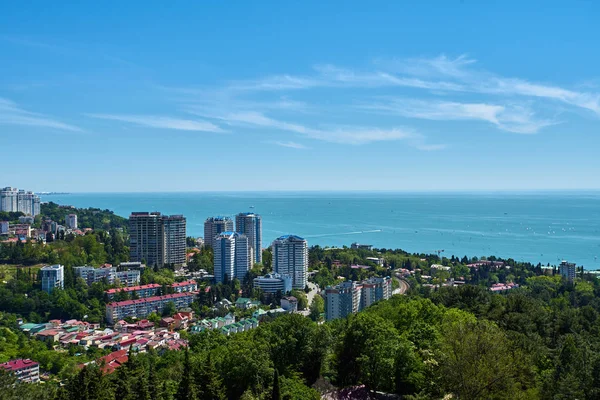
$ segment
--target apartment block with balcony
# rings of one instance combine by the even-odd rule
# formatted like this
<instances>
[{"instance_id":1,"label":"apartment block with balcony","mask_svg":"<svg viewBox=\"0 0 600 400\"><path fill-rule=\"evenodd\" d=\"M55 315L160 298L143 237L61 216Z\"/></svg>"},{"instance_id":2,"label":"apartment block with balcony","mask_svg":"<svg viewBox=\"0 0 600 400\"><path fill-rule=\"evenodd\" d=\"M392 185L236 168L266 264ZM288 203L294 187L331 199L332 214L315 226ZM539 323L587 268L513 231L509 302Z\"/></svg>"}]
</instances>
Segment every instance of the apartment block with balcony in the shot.
<instances>
[{"instance_id":1,"label":"apartment block with balcony","mask_svg":"<svg viewBox=\"0 0 600 400\"><path fill-rule=\"evenodd\" d=\"M39 363L36 362L29 359L16 359L0 364L0 368L2 368L6 371L14 375L19 381L23 382L32 383L36 383L40 381L39 376Z\"/></svg>"}]
</instances>

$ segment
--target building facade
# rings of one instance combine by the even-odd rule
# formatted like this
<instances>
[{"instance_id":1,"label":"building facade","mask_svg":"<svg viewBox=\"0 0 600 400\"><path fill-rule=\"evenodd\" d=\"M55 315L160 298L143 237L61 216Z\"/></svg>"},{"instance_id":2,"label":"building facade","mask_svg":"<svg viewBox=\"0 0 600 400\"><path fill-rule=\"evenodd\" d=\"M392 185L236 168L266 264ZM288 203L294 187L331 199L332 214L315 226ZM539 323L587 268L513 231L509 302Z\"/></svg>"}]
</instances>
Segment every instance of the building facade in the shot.
<instances>
[{"instance_id":1,"label":"building facade","mask_svg":"<svg viewBox=\"0 0 600 400\"><path fill-rule=\"evenodd\" d=\"M6 187L0 190L0 211L11 212L21 212L26 215L35 216L40 214L40 198L31 191L19 190L16 188Z\"/></svg>"},{"instance_id":2,"label":"building facade","mask_svg":"<svg viewBox=\"0 0 600 400\"><path fill-rule=\"evenodd\" d=\"M292 277L292 287L295 289L304 289L307 284L308 272L308 245L305 239L295 235L286 235L280 237L273 242L272 247L273 258L272 263L274 272L284 275L288 275Z\"/></svg>"},{"instance_id":3,"label":"building facade","mask_svg":"<svg viewBox=\"0 0 600 400\"><path fill-rule=\"evenodd\" d=\"M10 226L9 221L0 221L0 235L8 235L9 233L9 228Z\"/></svg>"},{"instance_id":4,"label":"building facade","mask_svg":"<svg viewBox=\"0 0 600 400\"><path fill-rule=\"evenodd\" d=\"M160 314L164 308L169 302L173 302L177 309L188 307L194 300L199 292L182 292L161 296L157 296L139 299L108 303L106 306L106 321L111 324L119 320L129 317L143 318L154 312Z\"/></svg>"},{"instance_id":5,"label":"building facade","mask_svg":"<svg viewBox=\"0 0 600 400\"><path fill-rule=\"evenodd\" d=\"M242 282L254 263L253 250L250 246L249 239L244 235L230 231L220 233L216 238L213 250L214 269L215 281L219 283L236 278Z\"/></svg>"},{"instance_id":6,"label":"building facade","mask_svg":"<svg viewBox=\"0 0 600 400\"><path fill-rule=\"evenodd\" d=\"M279 290L283 294L290 292L292 289L292 277L289 275L282 275L277 273L273 273L262 276L257 277L253 280L253 284L254 288L259 289L266 293L277 293Z\"/></svg>"},{"instance_id":7,"label":"building facade","mask_svg":"<svg viewBox=\"0 0 600 400\"><path fill-rule=\"evenodd\" d=\"M171 216L163 216L162 219L164 235L164 245L165 249L164 253L165 257L164 263L172 265L176 268L183 267L186 263L186 218L182 215L173 215Z\"/></svg>"},{"instance_id":8,"label":"building facade","mask_svg":"<svg viewBox=\"0 0 600 400\"><path fill-rule=\"evenodd\" d=\"M222 217L212 217L207 219L204 224L204 245L208 247L214 248L217 236L223 232L229 232L234 231L234 223L232 219L228 217Z\"/></svg>"},{"instance_id":9,"label":"building facade","mask_svg":"<svg viewBox=\"0 0 600 400\"><path fill-rule=\"evenodd\" d=\"M42 286L42 290L47 291L45 292L50 293L56 288L64 289L64 265L53 265L51 266L45 266L40 269L41 278Z\"/></svg>"},{"instance_id":10,"label":"building facade","mask_svg":"<svg viewBox=\"0 0 600 400\"><path fill-rule=\"evenodd\" d=\"M78 219L77 214L68 214L65 218L65 226L70 229L78 229Z\"/></svg>"},{"instance_id":11,"label":"building facade","mask_svg":"<svg viewBox=\"0 0 600 400\"><path fill-rule=\"evenodd\" d=\"M36 383L40 381L39 376L39 363L36 362L29 359L16 359L0 364L0 368L2 368L16 377L19 381L23 382L32 383Z\"/></svg>"},{"instance_id":12,"label":"building facade","mask_svg":"<svg viewBox=\"0 0 600 400\"><path fill-rule=\"evenodd\" d=\"M574 263L570 263L566 261L562 261L560 265L559 266L559 271L560 275L567 279L567 280L572 281L575 279L576 273L576 264Z\"/></svg>"},{"instance_id":13,"label":"building facade","mask_svg":"<svg viewBox=\"0 0 600 400\"><path fill-rule=\"evenodd\" d=\"M390 298L392 293L392 280L390 277L380 278L376 277L360 282L355 282L347 281L335 286L326 288L325 293L326 319L328 321L339 318L344 318L365 308L377 301Z\"/></svg>"},{"instance_id":14,"label":"building facade","mask_svg":"<svg viewBox=\"0 0 600 400\"><path fill-rule=\"evenodd\" d=\"M236 216L236 232L245 235L248 239L253 250L255 261L258 263L262 263L262 219L260 215L253 213L241 213Z\"/></svg>"},{"instance_id":15,"label":"building facade","mask_svg":"<svg viewBox=\"0 0 600 400\"><path fill-rule=\"evenodd\" d=\"M128 286L134 286L139 284L141 275L139 270L131 270L117 271L117 268L109 266L97 268L89 266L79 266L74 268L75 275L85 280L88 286L90 286L94 283L106 280L108 284L114 284L117 279L121 285Z\"/></svg>"},{"instance_id":16,"label":"building facade","mask_svg":"<svg viewBox=\"0 0 600 400\"><path fill-rule=\"evenodd\" d=\"M164 216L157 212L134 212L129 216L130 238L130 260L133 262L141 262L145 261L147 265L162 267L166 264L171 264L177 267L185 266L186 240L186 221L184 217L180 215L172 216Z\"/></svg>"}]
</instances>

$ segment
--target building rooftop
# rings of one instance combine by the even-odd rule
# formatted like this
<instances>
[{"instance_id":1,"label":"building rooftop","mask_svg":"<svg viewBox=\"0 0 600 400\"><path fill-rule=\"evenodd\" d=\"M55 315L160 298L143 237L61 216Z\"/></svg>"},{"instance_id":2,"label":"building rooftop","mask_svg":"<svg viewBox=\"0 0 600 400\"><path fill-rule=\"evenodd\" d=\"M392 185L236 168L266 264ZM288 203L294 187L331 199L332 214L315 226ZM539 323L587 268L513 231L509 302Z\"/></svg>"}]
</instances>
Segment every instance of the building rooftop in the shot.
<instances>
[{"instance_id":1,"label":"building rooftop","mask_svg":"<svg viewBox=\"0 0 600 400\"><path fill-rule=\"evenodd\" d=\"M299 236L291 234L287 234L289 235L284 235L279 237L277 240L286 240L290 239L295 240L304 241L305 239Z\"/></svg>"},{"instance_id":2,"label":"building rooftop","mask_svg":"<svg viewBox=\"0 0 600 400\"><path fill-rule=\"evenodd\" d=\"M17 360L12 360L5 363L0 364L0 367L4 368L5 370L14 371L39 365L40 364L30 359L15 359Z\"/></svg>"}]
</instances>

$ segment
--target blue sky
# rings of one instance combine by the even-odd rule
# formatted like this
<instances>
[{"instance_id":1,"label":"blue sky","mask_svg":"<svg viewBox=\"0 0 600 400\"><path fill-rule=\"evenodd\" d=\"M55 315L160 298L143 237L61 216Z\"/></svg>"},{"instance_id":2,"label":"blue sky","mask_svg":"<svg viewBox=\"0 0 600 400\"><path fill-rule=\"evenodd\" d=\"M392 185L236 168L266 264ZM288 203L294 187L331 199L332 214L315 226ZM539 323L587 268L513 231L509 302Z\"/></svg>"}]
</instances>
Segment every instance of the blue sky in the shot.
<instances>
[{"instance_id":1,"label":"blue sky","mask_svg":"<svg viewBox=\"0 0 600 400\"><path fill-rule=\"evenodd\" d=\"M485 2L465 1L195 2L102 2L48 6L48 2L5 2L0 5L0 150L3 162L0 184L42 191L391 190L481 190L600 189L600 100L599 5L591 1Z\"/></svg>"}]
</instances>

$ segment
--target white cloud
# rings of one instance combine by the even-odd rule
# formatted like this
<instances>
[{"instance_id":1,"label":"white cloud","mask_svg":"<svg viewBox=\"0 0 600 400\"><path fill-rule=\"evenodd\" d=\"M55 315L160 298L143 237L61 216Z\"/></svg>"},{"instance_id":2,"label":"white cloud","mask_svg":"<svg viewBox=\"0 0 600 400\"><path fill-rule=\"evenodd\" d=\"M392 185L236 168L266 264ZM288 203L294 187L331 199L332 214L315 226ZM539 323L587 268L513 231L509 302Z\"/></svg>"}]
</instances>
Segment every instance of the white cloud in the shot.
<instances>
[{"instance_id":1,"label":"white cloud","mask_svg":"<svg viewBox=\"0 0 600 400\"><path fill-rule=\"evenodd\" d=\"M404 61L395 60L392 64L395 70L414 76L435 76L443 78L452 79L463 87L465 91L476 93L532 97L540 99L555 100L577 107L590 110L600 115L600 94L566 89L558 86L532 82L522 79L505 77L486 71L471 68L477 61L464 55L451 59L443 55L432 58L409 59ZM453 90L449 88L444 90Z\"/></svg>"},{"instance_id":2,"label":"white cloud","mask_svg":"<svg viewBox=\"0 0 600 400\"><path fill-rule=\"evenodd\" d=\"M210 122L175 118L162 116L142 115L125 115L103 114L84 114L93 118L118 121L130 123L137 125L154 128L190 131L221 132L225 131L218 126Z\"/></svg>"},{"instance_id":3,"label":"white cloud","mask_svg":"<svg viewBox=\"0 0 600 400\"><path fill-rule=\"evenodd\" d=\"M15 103L7 99L0 98L0 124L9 125L33 126L77 132L81 132L83 130L76 126L64 123L46 115L30 112L21 108Z\"/></svg>"},{"instance_id":4,"label":"white cloud","mask_svg":"<svg viewBox=\"0 0 600 400\"><path fill-rule=\"evenodd\" d=\"M430 150L435 148L425 146L423 136L404 128L390 128L386 129L374 127L338 126L333 126L326 128L315 128L271 118L259 112L242 112L223 114L209 115L200 111L194 111L199 115L221 121L226 124L255 128L270 128L276 130L281 130L303 135L310 138L335 143L357 145L375 142L384 141L406 140L415 147Z\"/></svg>"},{"instance_id":5,"label":"white cloud","mask_svg":"<svg viewBox=\"0 0 600 400\"><path fill-rule=\"evenodd\" d=\"M296 149L307 149L309 148L304 145L291 141L273 141L275 142L270 142L278 146Z\"/></svg>"},{"instance_id":6,"label":"white cloud","mask_svg":"<svg viewBox=\"0 0 600 400\"><path fill-rule=\"evenodd\" d=\"M399 99L393 98L381 102L359 106L362 109L413 118L436 120L479 120L491 123L503 130L518 133L535 133L542 128L557 123L552 121L536 118L534 112L524 106L507 106L483 103L465 103L441 101L429 101L409 99Z\"/></svg>"}]
</instances>

